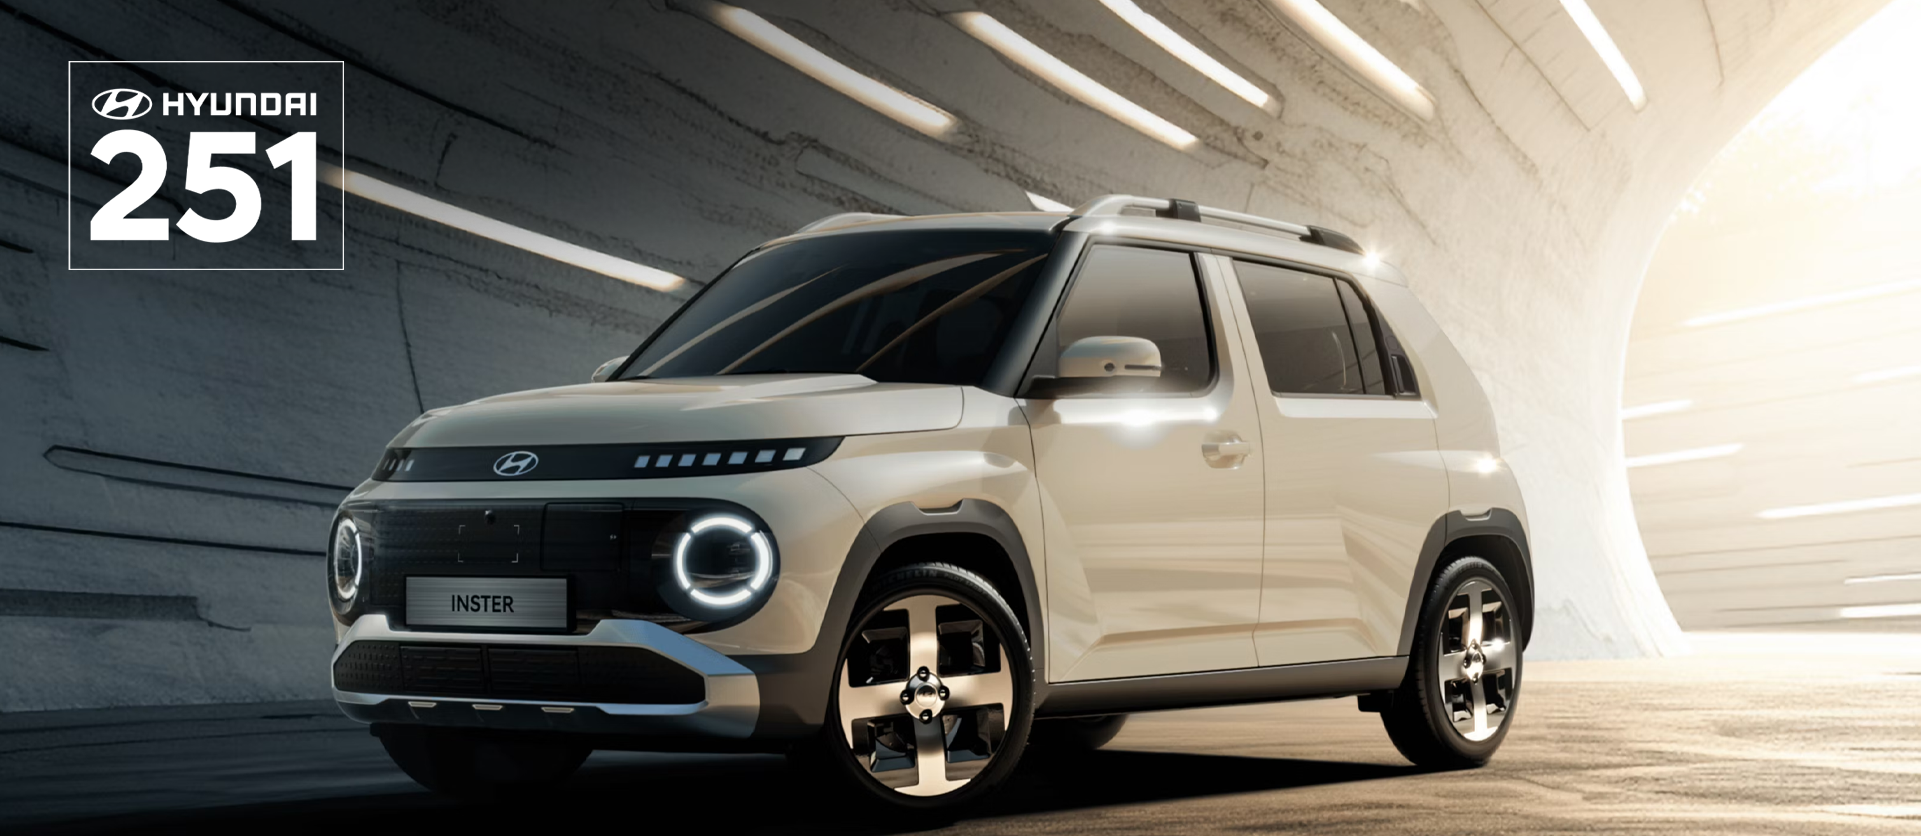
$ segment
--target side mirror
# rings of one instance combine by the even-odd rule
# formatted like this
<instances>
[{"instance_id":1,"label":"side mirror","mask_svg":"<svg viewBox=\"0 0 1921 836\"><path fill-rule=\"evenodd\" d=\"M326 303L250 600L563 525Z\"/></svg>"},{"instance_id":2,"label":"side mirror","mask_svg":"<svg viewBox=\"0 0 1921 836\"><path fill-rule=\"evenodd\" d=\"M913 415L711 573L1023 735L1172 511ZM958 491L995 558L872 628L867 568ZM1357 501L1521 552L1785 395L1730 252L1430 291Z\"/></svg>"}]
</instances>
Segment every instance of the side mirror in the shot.
<instances>
[{"instance_id":1,"label":"side mirror","mask_svg":"<svg viewBox=\"0 0 1921 836\"><path fill-rule=\"evenodd\" d=\"M1112 377L1159 377L1162 370L1161 354L1156 344L1144 338L1117 336L1095 336L1077 340L1061 352L1057 367L1057 377L1063 379L1107 378Z\"/></svg>"},{"instance_id":2,"label":"side mirror","mask_svg":"<svg viewBox=\"0 0 1921 836\"><path fill-rule=\"evenodd\" d=\"M609 360L599 366L591 375L591 382L596 383L606 382L623 363L627 360L629 356L623 355Z\"/></svg>"},{"instance_id":3,"label":"side mirror","mask_svg":"<svg viewBox=\"0 0 1921 836\"><path fill-rule=\"evenodd\" d=\"M1097 336L1077 340L1060 353L1055 377L1042 376L1032 379L1019 397L1045 399L1084 394L1117 391L1110 381L1119 378L1136 380L1136 388L1145 383L1141 379L1158 378L1163 370L1159 347L1150 340L1135 337Z\"/></svg>"}]
</instances>

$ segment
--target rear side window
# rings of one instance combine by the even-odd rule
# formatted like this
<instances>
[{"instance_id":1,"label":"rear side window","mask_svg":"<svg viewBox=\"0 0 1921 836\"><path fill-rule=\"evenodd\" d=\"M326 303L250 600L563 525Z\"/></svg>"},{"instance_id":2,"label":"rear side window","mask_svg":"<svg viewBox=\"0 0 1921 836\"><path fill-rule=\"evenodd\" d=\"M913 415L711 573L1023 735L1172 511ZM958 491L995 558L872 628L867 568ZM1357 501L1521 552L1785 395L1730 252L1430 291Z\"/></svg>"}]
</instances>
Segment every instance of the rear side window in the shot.
<instances>
[{"instance_id":1,"label":"rear side window","mask_svg":"<svg viewBox=\"0 0 1921 836\"><path fill-rule=\"evenodd\" d=\"M1342 280L1268 265L1239 262L1234 264L1271 389L1276 394L1348 395L1385 395L1380 357L1370 316L1354 287Z\"/></svg>"},{"instance_id":2,"label":"rear side window","mask_svg":"<svg viewBox=\"0 0 1921 836\"><path fill-rule=\"evenodd\" d=\"M1382 372L1382 366L1372 323L1366 308L1352 284L1345 281L1333 280L1340 294L1352 335L1365 393L1370 394L1385 394Z\"/></svg>"},{"instance_id":3,"label":"rear side window","mask_svg":"<svg viewBox=\"0 0 1921 836\"><path fill-rule=\"evenodd\" d=\"M1116 385L1136 385L1139 393L1187 393L1203 389L1213 380L1212 352L1199 282L1191 256L1185 253L1119 246L1096 246L1089 252L1059 317L1057 351L1080 339L1095 336L1127 336L1152 340L1160 350L1163 368L1160 378L1116 378Z\"/></svg>"}]
</instances>

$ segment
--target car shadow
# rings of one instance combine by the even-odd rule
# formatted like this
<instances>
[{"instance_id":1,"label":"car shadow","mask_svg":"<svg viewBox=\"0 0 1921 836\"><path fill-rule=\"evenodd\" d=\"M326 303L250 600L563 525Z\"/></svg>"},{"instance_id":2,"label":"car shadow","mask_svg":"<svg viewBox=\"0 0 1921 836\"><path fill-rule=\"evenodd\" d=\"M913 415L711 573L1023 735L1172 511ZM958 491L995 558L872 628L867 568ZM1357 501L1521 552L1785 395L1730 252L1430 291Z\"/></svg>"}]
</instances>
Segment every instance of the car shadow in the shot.
<instances>
[{"instance_id":1,"label":"car shadow","mask_svg":"<svg viewBox=\"0 0 1921 836\"><path fill-rule=\"evenodd\" d=\"M1164 752L1103 750L1070 757L1048 757L1025 760L1000 793L983 805L979 815L1018 815L1290 789L1416 775L1423 771L1411 765L1390 765L1350 762Z\"/></svg>"},{"instance_id":2,"label":"car shadow","mask_svg":"<svg viewBox=\"0 0 1921 836\"><path fill-rule=\"evenodd\" d=\"M565 786L525 797L463 802L397 786L393 792L164 812L67 822L48 828L47 832L81 833L144 832L334 832L338 833L543 832L627 823L633 829L667 829L730 833L825 832L852 834L908 833L944 824L883 813L855 804L817 776L804 774L779 756L602 755ZM1264 792L1420 774L1414 766L1123 750L1027 759L998 794L957 818L960 822L1235 794Z\"/></svg>"}]
</instances>

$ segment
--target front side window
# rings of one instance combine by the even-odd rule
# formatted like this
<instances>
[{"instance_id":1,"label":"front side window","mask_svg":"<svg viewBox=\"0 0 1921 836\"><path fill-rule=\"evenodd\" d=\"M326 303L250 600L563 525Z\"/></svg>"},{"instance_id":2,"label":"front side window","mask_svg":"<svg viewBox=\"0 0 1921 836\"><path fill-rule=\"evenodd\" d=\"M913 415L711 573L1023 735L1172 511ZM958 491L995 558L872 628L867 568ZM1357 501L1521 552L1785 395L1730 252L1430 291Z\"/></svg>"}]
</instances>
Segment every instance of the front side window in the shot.
<instances>
[{"instance_id":1,"label":"front side window","mask_svg":"<svg viewBox=\"0 0 1921 836\"><path fill-rule=\"evenodd\" d=\"M1385 394L1380 361L1370 317L1357 292L1345 280L1267 265L1236 261L1234 265L1272 392L1281 394L1346 395Z\"/></svg>"},{"instance_id":2,"label":"front side window","mask_svg":"<svg viewBox=\"0 0 1921 836\"><path fill-rule=\"evenodd\" d=\"M1114 378L1109 385L1144 393L1188 393L1206 388L1214 377L1212 350L1198 279L1191 255L1181 252L1106 245L1092 247L1072 287L1057 324L1058 351L1085 337L1118 336L1145 338L1155 343L1161 353L1162 369L1160 377Z\"/></svg>"},{"instance_id":3,"label":"front side window","mask_svg":"<svg viewBox=\"0 0 1921 836\"><path fill-rule=\"evenodd\" d=\"M1056 239L1046 230L944 230L875 231L823 236L777 244L751 254L720 277L645 346L623 375L625 379L768 373L853 373L879 381L978 385L997 354Z\"/></svg>"}]
</instances>

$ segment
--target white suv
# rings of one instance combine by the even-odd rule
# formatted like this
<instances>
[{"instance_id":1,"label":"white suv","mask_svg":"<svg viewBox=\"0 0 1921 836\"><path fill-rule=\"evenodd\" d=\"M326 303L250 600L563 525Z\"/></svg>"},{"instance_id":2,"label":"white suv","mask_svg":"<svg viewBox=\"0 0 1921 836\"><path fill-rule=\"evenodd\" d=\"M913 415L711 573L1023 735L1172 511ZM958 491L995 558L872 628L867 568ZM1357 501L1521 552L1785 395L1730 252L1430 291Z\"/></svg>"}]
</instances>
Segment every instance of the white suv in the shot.
<instances>
[{"instance_id":1,"label":"white suv","mask_svg":"<svg viewBox=\"0 0 1921 836\"><path fill-rule=\"evenodd\" d=\"M329 594L338 625L332 672L335 698L347 715L369 724L404 771L437 791L488 792L563 779L594 749L782 750L821 759L871 798L912 809L950 808L991 791L1032 745L1066 750L1103 744L1131 711L1357 695L1410 760L1440 768L1480 765L1499 747L1515 709L1533 598L1525 513L1478 381L1396 272L1338 233L1173 200L1107 196L1067 213L830 217L748 253L678 312L632 355L604 364L590 384L503 395L425 413L395 438L374 472L342 505L331 537Z\"/></svg>"}]
</instances>

